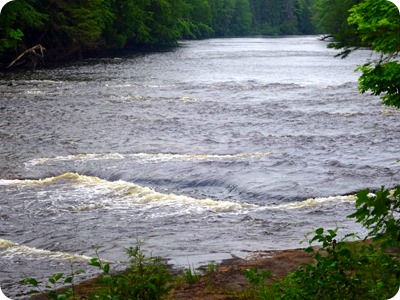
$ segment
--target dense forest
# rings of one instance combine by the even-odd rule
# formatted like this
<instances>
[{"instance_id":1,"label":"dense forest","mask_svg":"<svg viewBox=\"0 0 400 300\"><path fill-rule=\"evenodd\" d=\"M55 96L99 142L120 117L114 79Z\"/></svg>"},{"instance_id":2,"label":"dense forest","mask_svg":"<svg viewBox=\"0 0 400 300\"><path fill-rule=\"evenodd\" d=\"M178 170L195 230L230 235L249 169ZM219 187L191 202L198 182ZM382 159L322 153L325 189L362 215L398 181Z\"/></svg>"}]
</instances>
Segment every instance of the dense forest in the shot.
<instances>
[{"instance_id":1,"label":"dense forest","mask_svg":"<svg viewBox=\"0 0 400 300\"><path fill-rule=\"evenodd\" d=\"M91 55L101 54L122 49L132 51L176 45L180 39L192 39L239 36L309 34L323 33L334 38L330 46L344 49L344 56L348 53L348 47L371 46L367 41L362 40L357 22L348 22L352 7L368 2L367 0L67 0L13 0L4 6L0 15L0 66L15 65L25 62L35 65L44 61L59 61L82 58ZM24 55L25 60L18 59L18 55ZM389 2L389 8L394 6Z\"/></svg>"},{"instance_id":2,"label":"dense forest","mask_svg":"<svg viewBox=\"0 0 400 300\"><path fill-rule=\"evenodd\" d=\"M215 37L263 35L313 34L321 31L320 24L313 19L318 13L318 0L71 0L14 0L5 5L0 16L0 57L3 62L9 62L19 54L36 45L42 45L46 50L46 60L60 60L80 57L102 51L111 51L125 48L132 50L150 47L174 45L180 39L194 39ZM31 51L38 55L43 48L37 48Z\"/></svg>"}]
</instances>

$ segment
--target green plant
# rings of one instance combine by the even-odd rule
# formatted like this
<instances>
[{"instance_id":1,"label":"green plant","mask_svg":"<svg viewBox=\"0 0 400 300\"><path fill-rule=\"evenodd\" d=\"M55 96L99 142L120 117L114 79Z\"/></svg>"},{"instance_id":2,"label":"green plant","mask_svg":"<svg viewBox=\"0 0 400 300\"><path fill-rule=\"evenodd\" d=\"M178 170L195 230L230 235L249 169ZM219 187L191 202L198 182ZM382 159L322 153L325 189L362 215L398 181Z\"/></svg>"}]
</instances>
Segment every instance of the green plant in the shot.
<instances>
[{"instance_id":1,"label":"green plant","mask_svg":"<svg viewBox=\"0 0 400 300\"><path fill-rule=\"evenodd\" d=\"M209 262L206 267L206 275L207 275L211 274L215 272L217 268L217 266L215 262Z\"/></svg>"},{"instance_id":2,"label":"green plant","mask_svg":"<svg viewBox=\"0 0 400 300\"><path fill-rule=\"evenodd\" d=\"M158 257L147 257L140 248L143 242L138 240L136 246L125 249L129 257L130 266L124 273L112 275L109 272L110 269L108 264L102 264L99 259L93 259L90 264L95 266L104 272L100 282L105 286L90 297L92 299L107 299L118 300L127 299L150 300L156 300L167 294L171 287L172 277L165 263Z\"/></svg>"},{"instance_id":3,"label":"green plant","mask_svg":"<svg viewBox=\"0 0 400 300\"><path fill-rule=\"evenodd\" d=\"M346 235L338 241L337 228L326 230L320 227L307 235L309 246L304 250L313 255L314 262L302 265L299 269L289 274L285 278L271 284L265 284L265 274L259 273L256 268L245 270L245 276L253 287L253 292L246 294L252 296L245 299L283 299L287 300L308 299L389 299L397 292L399 284L400 265L397 258L370 244L346 241L351 237L357 237L353 234ZM313 245L316 241L320 245Z\"/></svg>"},{"instance_id":4,"label":"green plant","mask_svg":"<svg viewBox=\"0 0 400 300\"><path fill-rule=\"evenodd\" d=\"M81 274L86 272L83 270L78 270L74 271L72 262L70 263L71 269L71 274L57 273L53 274L47 279L48 283L45 284L44 289L41 286L41 282L34 278L25 278L21 283L33 287L27 294L34 294L39 293L45 296L46 298L54 300L66 300L71 298L76 299L75 295L74 286L74 279L76 275ZM67 286L66 285L70 286L62 289L59 288Z\"/></svg>"},{"instance_id":5,"label":"green plant","mask_svg":"<svg viewBox=\"0 0 400 300\"><path fill-rule=\"evenodd\" d=\"M370 230L368 236L379 242L383 248L391 246L400 246L400 220L399 216L400 208L400 185L392 192L382 187L375 195L370 193L369 188L358 193L357 194L356 206L357 211L347 217L354 218L366 228Z\"/></svg>"},{"instance_id":6,"label":"green plant","mask_svg":"<svg viewBox=\"0 0 400 300\"><path fill-rule=\"evenodd\" d=\"M338 295L343 299L385 299L389 298L395 294L399 285L399 281L397 275L400 269L398 260L393 256L372 245L365 243L350 242L344 241L349 237L357 237L353 234L347 235L338 242L336 241L337 233L337 229L333 230L328 230L328 234L324 235L324 229L320 228L314 231L315 234L313 238L309 240L310 247L305 250L313 253L316 263L304 266L301 270L297 271L294 280L300 280L301 284L305 287L303 294L316 298L333 299L337 299ZM322 242L322 248L314 248L310 245L315 241Z\"/></svg>"},{"instance_id":7,"label":"green plant","mask_svg":"<svg viewBox=\"0 0 400 300\"><path fill-rule=\"evenodd\" d=\"M371 94L381 96L382 102L386 105L400 108L400 91L398 87L400 83L400 65L398 61L400 46L398 42L398 33L400 29L400 17L398 8L390 1L380 0L366 0L362 1L358 1L359 3L350 9L349 14L348 23L355 28L356 35L361 39L364 46L370 47L379 54L379 58L372 62L370 61L355 70L363 72L359 79L359 90L364 93L370 90Z\"/></svg>"},{"instance_id":8,"label":"green plant","mask_svg":"<svg viewBox=\"0 0 400 300\"><path fill-rule=\"evenodd\" d=\"M249 281L251 285L255 286L259 286L260 285L265 284L265 280L271 276L271 272L264 270L266 271L259 271L256 267L252 267L252 268L244 270L244 274L245 278Z\"/></svg>"},{"instance_id":9,"label":"green plant","mask_svg":"<svg viewBox=\"0 0 400 300\"><path fill-rule=\"evenodd\" d=\"M183 277L185 282L188 283L194 283L199 281L201 276L195 271L194 267L189 267L183 271Z\"/></svg>"},{"instance_id":10,"label":"green plant","mask_svg":"<svg viewBox=\"0 0 400 300\"><path fill-rule=\"evenodd\" d=\"M357 290L352 279L352 272L357 264L357 259L349 244L343 241L354 234L346 235L341 241L337 242L337 234L338 228L328 230L326 235L324 228L318 228L313 232L308 234L316 234L308 241L309 247L305 249L306 252L313 253L317 263L306 265L299 271L297 271L295 280L300 280L306 287L304 294L308 295L311 292L313 296L322 297L326 299L333 299L339 295L343 295L343 298L351 299L356 296ZM323 244L320 248L316 248L311 245L316 241Z\"/></svg>"},{"instance_id":11,"label":"green plant","mask_svg":"<svg viewBox=\"0 0 400 300\"><path fill-rule=\"evenodd\" d=\"M148 300L157 300L168 293L171 287L172 280L172 276L169 271L166 264L162 261L160 257L147 257L141 249L143 241L138 240L136 246L126 249L129 259L130 266L125 272L118 274L110 274L110 264L99 257L98 252L98 247L94 248L97 257L90 259L89 265L98 268L102 273L99 279L100 288L96 290L91 294L89 299L110 300L123 300L127 299ZM39 293L52 300L59 300L76 299L74 288L74 276L86 272L83 270L74 271L71 262L71 273L67 275L63 273L56 273L49 277L46 285L34 278L25 278L22 283L34 288L28 292L30 294Z\"/></svg>"},{"instance_id":12,"label":"green plant","mask_svg":"<svg viewBox=\"0 0 400 300\"><path fill-rule=\"evenodd\" d=\"M271 272L267 270L259 271L256 267L252 267L252 268L244 270L244 276L249 282L252 286L251 290L244 293L238 298L250 299L254 298L259 299L272 299L270 294L268 285L266 285L266 279L271 277Z\"/></svg>"}]
</instances>

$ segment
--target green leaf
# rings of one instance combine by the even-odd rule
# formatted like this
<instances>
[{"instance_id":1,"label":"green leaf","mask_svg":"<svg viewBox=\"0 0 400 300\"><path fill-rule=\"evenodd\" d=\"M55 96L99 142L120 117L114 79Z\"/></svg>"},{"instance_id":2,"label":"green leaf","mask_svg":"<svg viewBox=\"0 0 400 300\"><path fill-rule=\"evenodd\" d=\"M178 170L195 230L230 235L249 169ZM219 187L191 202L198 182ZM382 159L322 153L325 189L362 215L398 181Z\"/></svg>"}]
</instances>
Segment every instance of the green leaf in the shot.
<instances>
[{"instance_id":1,"label":"green leaf","mask_svg":"<svg viewBox=\"0 0 400 300\"><path fill-rule=\"evenodd\" d=\"M35 286L38 286L39 282L34 278L28 278L24 280L23 283L23 284L27 284Z\"/></svg>"},{"instance_id":2,"label":"green leaf","mask_svg":"<svg viewBox=\"0 0 400 300\"><path fill-rule=\"evenodd\" d=\"M338 231L336 230L329 229L328 231L330 235L330 238L333 238L337 236L336 232Z\"/></svg>"},{"instance_id":3,"label":"green leaf","mask_svg":"<svg viewBox=\"0 0 400 300\"><path fill-rule=\"evenodd\" d=\"M323 228L319 228L315 230L315 233L318 235L322 235L324 231L324 229Z\"/></svg>"},{"instance_id":4,"label":"green leaf","mask_svg":"<svg viewBox=\"0 0 400 300\"><path fill-rule=\"evenodd\" d=\"M57 283L56 282L55 278L51 277L47 280L51 283L53 284Z\"/></svg>"},{"instance_id":5,"label":"green leaf","mask_svg":"<svg viewBox=\"0 0 400 300\"><path fill-rule=\"evenodd\" d=\"M102 280L103 283L108 285L109 284L112 282L112 276L110 275L103 275Z\"/></svg>"},{"instance_id":6,"label":"green leaf","mask_svg":"<svg viewBox=\"0 0 400 300\"><path fill-rule=\"evenodd\" d=\"M73 279L73 277L71 276L69 277L68 277L64 280L64 284L68 284L72 283Z\"/></svg>"},{"instance_id":7,"label":"green leaf","mask_svg":"<svg viewBox=\"0 0 400 300\"><path fill-rule=\"evenodd\" d=\"M104 265L103 269L104 273L108 274L110 269L110 265L108 263Z\"/></svg>"},{"instance_id":8,"label":"green leaf","mask_svg":"<svg viewBox=\"0 0 400 300\"><path fill-rule=\"evenodd\" d=\"M101 268L101 265L98 258L93 258L89 261L89 265L94 266L100 268Z\"/></svg>"},{"instance_id":9,"label":"green leaf","mask_svg":"<svg viewBox=\"0 0 400 300\"><path fill-rule=\"evenodd\" d=\"M308 247L303 250L308 253L314 252L314 248L312 247Z\"/></svg>"},{"instance_id":10,"label":"green leaf","mask_svg":"<svg viewBox=\"0 0 400 300\"><path fill-rule=\"evenodd\" d=\"M62 273L56 273L58 274L53 274L53 278L57 281L63 277L65 275Z\"/></svg>"},{"instance_id":11,"label":"green leaf","mask_svg":"<svg viewBox=\"0 0 400 300\"><path fill-rule=\"evenodd\" d=\"M56 299L59 300L67 300L67 295L63 294L59 294L59 296L58 294Z\"/></svg>"},{"instance_id":12,"label":"green leaf","mask_svg":"<svg viewBox=\"0 0 400 300\"><path fill-rule=\"evenodd\" d=\"M349 259L351 258L352 254L352 253L348 248L344 248L340 250L339 253L340 255Z\"/></svg>"}]
</instances>

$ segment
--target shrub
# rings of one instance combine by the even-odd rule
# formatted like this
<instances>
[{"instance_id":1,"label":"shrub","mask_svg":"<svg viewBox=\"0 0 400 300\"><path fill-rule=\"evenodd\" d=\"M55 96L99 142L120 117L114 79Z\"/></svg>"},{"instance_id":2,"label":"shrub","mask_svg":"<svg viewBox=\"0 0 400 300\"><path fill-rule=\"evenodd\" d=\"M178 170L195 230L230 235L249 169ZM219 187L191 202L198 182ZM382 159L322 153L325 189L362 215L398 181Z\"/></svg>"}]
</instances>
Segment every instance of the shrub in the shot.
<instances>
[{"instance_id":1,"label":"shrub","mask_svg":"<svg viewBox=\"0 0 400 300\"><path fill-rule=\"evenodd\" d=\"M378 242L385 248L392 246L399 247L400 237L400 220L399 216L400 208L400 186L391 192L383 187L374 195L370 193L370 189L363 190L357 194L356 207L357 208L356 212L348 216L350 218L354 218L366 228L371 230L367 236L373 238L374 241Z\"/></svg>"},{"instance_id":2,"label":"shrub","mask_svg":"<svg viewBox=\"0 0 400 300\"><path fill-rule=\"evenodd\" d=\"M92 265L96 266L103 270L103 275L100 282L106 287L92 295L90 299L109 300L135 299L140 300L157 300L168 293L171 287L172 277L165 263L158 257L146 257L141 248L142 242L138 241L136 246L126 249L129 258L130 266L124 273L111 276L109 273L109 267L102 266L95 258Z\"/></svg>"},{"instance_id":3,"label":"shrub","mask_svg":"<svg viewBox=\"0 0 400 300\"><path fill-rule=\"evenodd\" d=\"M354 233L347 235L338 242L336 239L338 228L326 230L319 228L309 234L314 236L308 242L310 246L304 250L313 254L315 262L310 264L304 264L297 270L289 274L280 281L269 285L260 285L261 276L256 274L256 276L249 276L248 270L245 276L254 285L258 285L258 290L255 299L285 299L289 300L304 299L374 299L388 299L395 295L400 283L399 279L400 265L397 258L368 243L350 242L346 240L350 237L355 237ZM314 241L323 244L318 247L313 246Z\"/></svg>"}]
</instances>

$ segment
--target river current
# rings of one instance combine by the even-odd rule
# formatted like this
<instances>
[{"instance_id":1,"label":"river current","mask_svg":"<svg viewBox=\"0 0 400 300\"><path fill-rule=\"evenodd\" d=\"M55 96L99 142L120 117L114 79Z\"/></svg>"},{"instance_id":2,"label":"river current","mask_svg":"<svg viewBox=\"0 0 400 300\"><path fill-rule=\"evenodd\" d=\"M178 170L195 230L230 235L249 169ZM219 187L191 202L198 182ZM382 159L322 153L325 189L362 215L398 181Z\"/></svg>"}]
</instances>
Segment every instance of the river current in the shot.
<instances>
[{"instance_id":1,"label":"river current","mask_svg":"<svg viewBox=\"0 0 400 300\"><path fill-rule=\"evenodd\" d=\"M165 257L173 264L188 267L193 264L236 256L244 257L251 251L303 247L299 243L307 232L319 227L332 228L339 227L342 234L353 232L364 233L358 224L345 217L354 211L354 192L364 188L378 189L382 185L393 187L400 179L399 167L400 111L382 105L379 98L358 92L356 67L372 58L370 50L358 50L345 59L335 58L336 50L329 49L314 36L300 37L214 39L199 41L183 41L178 48L169 51L88 60L55 68L0 73L0 286L4 293L14 299L22 298L26 288L18 284L22 275L42 279L55 272L68 272L72 260L78 267L86 266L88 257L95 256L94 245L100 246L99 255L119 267L126 258L124 248L135 245L137 238L146 240L143 249L148 253Z\"/></svg>"}]
</instances>

